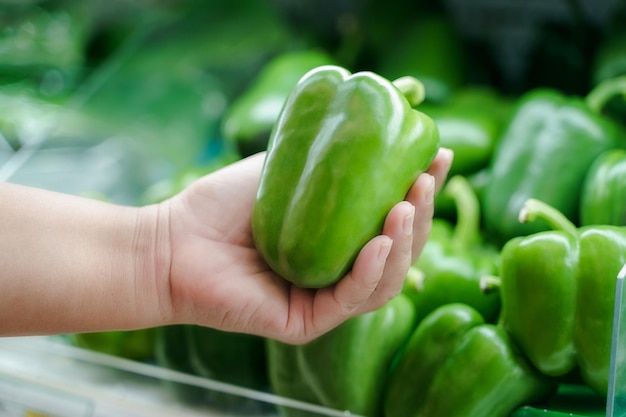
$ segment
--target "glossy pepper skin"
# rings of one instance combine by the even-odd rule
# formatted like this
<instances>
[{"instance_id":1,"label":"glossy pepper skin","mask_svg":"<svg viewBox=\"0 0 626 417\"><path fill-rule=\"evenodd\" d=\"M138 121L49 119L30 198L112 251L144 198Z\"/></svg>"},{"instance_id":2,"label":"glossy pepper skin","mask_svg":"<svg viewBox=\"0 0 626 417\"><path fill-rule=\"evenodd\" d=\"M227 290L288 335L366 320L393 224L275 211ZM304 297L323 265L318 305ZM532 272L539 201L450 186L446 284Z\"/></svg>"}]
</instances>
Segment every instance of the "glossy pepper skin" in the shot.
<instances>
[{"instance_id":1,"label":"glossy pepper skin","mask_svg":"<svg viewBox=\"0 0 626 417\"><path fill-rule=\"evenodd\" d=\"M272 389L278 395L309 402L337 410L346 410L353 414L369 417L379 416L382 409L382 397L394 360L415 327L415 313L412 303L401 293L378 310L350 319L334 329L311 342L300 346L288 346L275 341L268 341L268 364L270 375L287 375L290 381L296 381L297 385L284 384L282 379L273 379ZM283 370L297 371L297 376ZM285 360L296 361L286 365Z\"/></svg>"},{"instance_id":2,"label":"glossy pepper skin","mask_svg":"<svg viewBox=\"0 0 626 417\"><path fill-rule=\"evenodd\" d=\"M525 205L520 217L522 221L542 220L555 229L513 239L503 247L501 273L502 323L523 352L540 372L553 377L562 377L579 368L581 379L600 395L607 395L612 331L612 319L615 294L615 281L619 271L626 262L626 228L603 225L582 227L578 228L556 209L538 200L530 199Z\"/></svg>"},{"instance_id":3,"label":"glossy pepper skin","mask_svg":"<svg viewBox=\"0 0 626 417\"><path fill-rule=\"evenodd\" d=\"M478 312L465 304L447 304L436 309L419 324L402 353L394 370L386 394L385 417L505 417L516 408L545 398L555 391L555 383L537 372L526 360L502 328L491 324L486 324Z\"/></svg>"},{"instance_id":4,"label":"glossy pepper skin","mask_svg":"<svg viewBox=\"0 0 626 417\"><path fill-rule=\"evenodd\" d=\"M265 65L247 90L233 102L225 115L222 130L224 140L231 145L243 157L265 150L268 143L271 131L289 94L303 75L312 69L319 66L333 64L334 60L322 50L299 50L285 53L274 58Z\"/></svg>"},{"instance_id":5,"label":"glossy pepper skin","mask_svg":"<svg viewBox=\"0 0 626 417\"><path fill-rule=\"evenodd\" d=\"M477 309L481 315L491 322L495 322L500 311L500 297L498 291L484 291L481 278L486 275L497 275L499 262L499 250L483 242L480 227L480 207L478 199L468 179L458 175L450 178L441 192L454 200L456 205L457 217L455 225L444 219L434 219L430 235L417 261L411 266L402 290L415 304L419 321L441 305L449 303L465 303Z\"/></svg>"},{"instance_id":6,"label":"glossy pepper skin","mask_svg":"<svg viewBox=\"0 0 626 417\"><path fill-rule=\"evenodd\" d=\"M581 197L580 220L580 225L607 225L626 226L626 149L613 149L601 154L593 163L586 175Z\"/></svg>"},{"instance_id":7,"label":"glossy pepper skin","mask_svg":"<svg viewBox=\"0 0 626 417\"><path fill-rule=\"evenodd\" d=\"M256 246L271 268L284 278L299 286L316 288L331 285L347 273L363 245L380 232L385 218L391 208L403 199L418 175L428 168L439 147L438 129L432 119L411 107L424 97L421 82L412 78L402 78L393 83L373 73L363 72L352 74L338 66L323 66L310 71L301 79L288 98L272 133L252 215L252 231Z\"/></svg>"},{"instance_id":8,"label":"glossy pepper skin","mask_svg":"<svg viewBox=\"0 0 626 417\"><path fill-rule=\"evenodd\" d=\"M484 324L484 319L476 310L465 304L450 303L443 307L435 309L422 320L411 335L391 375L388 386L385 391L384 406L384 416L409 417L414 415L415 411L426 399L429 385L441 366L449 356L454 348L470 328Z\"/></svg>"},{"instance_id":9,"label":"glossy pepper skin","mask_svg":"<svg viewBox=\"0 0 626 417\"><path fill-rule=\"evenodd\" d=\"M544 223L538 222L525 224L518 221L518 215L525 201L530 198L542 200L556 208L573 221L577 221L579 214L579 201L584 178L594 159L606 150L624 145L624 134L621 128L612 121L591 110L584 100L574 97L567 97L554 90L540 89L531 91L522 97L500 139L489 166L491 179L484 190L483 199L485 228L504 243L513 237L526 235L547 229Z\"/></svg>"}]
</instances>

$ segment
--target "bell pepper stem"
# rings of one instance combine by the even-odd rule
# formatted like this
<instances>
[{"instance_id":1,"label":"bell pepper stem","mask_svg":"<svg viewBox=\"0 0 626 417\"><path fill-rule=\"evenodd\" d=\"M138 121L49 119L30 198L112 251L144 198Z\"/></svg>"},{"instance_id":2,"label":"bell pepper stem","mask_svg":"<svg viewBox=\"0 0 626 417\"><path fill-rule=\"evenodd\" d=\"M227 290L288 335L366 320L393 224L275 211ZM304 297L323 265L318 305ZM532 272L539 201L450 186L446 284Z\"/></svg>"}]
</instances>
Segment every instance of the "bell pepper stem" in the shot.
<instances>
[{"instance_id":1,"label":"bell pepper stem","mask_svg":"<svg viewBox=\"0 0 626 417\"><path fill-rule=\"evenodd\" d=\"M519 221L524 223L540 219L546 222L552 229L564 231L574 236L577 236L577 228L566 216L557 209L546 203L537 199L531 198L526 201L519 214Z\"/></svg>"},{"instance_id":2,"label":"bell pepper stem","mask_svg":"<svg viewBox=\"0 0 626 417\"><path fill-rule=\"evenodd\" d=\"M501 278L497 276L491 275L486 275L481 277L479 283L481 292L484 294L490 294L496 291L499 291L501 284Z\"/></svg>"},{"instance_id":3,"label":"bell pepper stem","mask_svg":"<svg viewBox=\"0 0 626 417\"><path fill-rule=\"evenodd\" d=\"M626 76L618 76L620 77L611 78L603 81L596 85L587 95L585 99L588 107L593 111L597 113L601 113L602 109L610 99L620 94L626 101Z\"/></svg>"},{"instance_id":4,"label":"bell pepper stem","mask_svg":"<svg viewBox=\"0 0 626 417\"><path fill-rule=\"evenodd\" d=\"M457 215L457 219L452 238L453 245L459 248L468 248L473 246L479 244L480 218L480 203L469 181L464 176L456 175L449 179L444 189L444 193L452 198L455 203Z\"/></svg>"},{"instance_id":5,"label":"bell pepper stem","mask_svg":"<svg viewBox=\"0 0 626 417\"><path fill-rule=\"evenodd\" d=\"M411 107L416 107L424 101L425 97L425 87L421 81L411 76L404 76L396 79L393 83L407 99Z\"/></svg>"},{"instance_id":6,"label":"bell pepper stem","mask_svg":"<svg viewBox=\"0 0 626 417\"><path fill-rule=\"evenodd\" d=\"M405 280L406 284L415 290L415 291L420 292L423 290L424 284L425 275L424 275L423 271L413 266L411 266L408 271Z\"/></svg>"}]
</instances>

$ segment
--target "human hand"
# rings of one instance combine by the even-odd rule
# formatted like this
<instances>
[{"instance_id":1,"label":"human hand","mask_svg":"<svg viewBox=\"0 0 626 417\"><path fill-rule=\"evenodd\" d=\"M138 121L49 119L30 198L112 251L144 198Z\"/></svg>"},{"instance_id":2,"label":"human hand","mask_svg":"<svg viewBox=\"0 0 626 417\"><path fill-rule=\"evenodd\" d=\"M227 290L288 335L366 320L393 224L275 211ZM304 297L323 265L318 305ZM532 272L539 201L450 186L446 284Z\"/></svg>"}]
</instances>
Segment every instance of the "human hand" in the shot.
<instances>
[{"instance_id":1,"label":"human hand","mask_svg":"<svg viewBox=\"0 0 626 417\"><path fill-rule=\"evenodd\" d=\"M249 333L297 344L309 341L332 329L350 317L377 309L399 293L409 267L418 257L429 235L434 210L433 197L445 180L452 161L452 151L441 149L427 172L420 176L403 201L394 206L387 217L381 235L375 237L362 248L350 272L335 285L319 289L304 289L293 285L272 271L255 248L251 232L251 214L265 154L258 154L237 162L198 180L179 194L163 203L169 215L163 216L169 236L169 280L172 322L197 324L229 331Z\"/></svg>"}]
</instances>

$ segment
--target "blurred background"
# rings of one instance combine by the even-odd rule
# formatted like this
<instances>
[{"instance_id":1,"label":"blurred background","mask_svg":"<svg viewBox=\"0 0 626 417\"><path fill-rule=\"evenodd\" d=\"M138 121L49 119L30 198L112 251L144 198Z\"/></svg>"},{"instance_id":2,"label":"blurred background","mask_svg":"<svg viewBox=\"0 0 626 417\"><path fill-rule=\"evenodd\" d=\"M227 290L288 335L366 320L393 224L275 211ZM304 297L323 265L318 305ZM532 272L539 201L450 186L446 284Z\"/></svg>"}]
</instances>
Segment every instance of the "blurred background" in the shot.
<instances>
[{"instance_id":1,"label":"blurred background","mask_svg":"<svg viewBox=\"0 0 626 417\"><path fill-rule=\"evenodd\" d=\"M551 86L572 94L583 95L608 72L622 71L625 66L624 2L619 0L440 0L436 1L414 0L237 0L107 0L0 0L0 180L104 198L124 204L143 204L165 198L195 177L258 150L266 144L267 131L286 93L308 68L325 63L337 63L352 71L371 70L391 79L404 75L414 75L425 81L428 102L441 105L462 88L480 86L501 97L514 97L536 86ZM598 70L610 47L611 64Z\"/></svg>"}]
</instances>

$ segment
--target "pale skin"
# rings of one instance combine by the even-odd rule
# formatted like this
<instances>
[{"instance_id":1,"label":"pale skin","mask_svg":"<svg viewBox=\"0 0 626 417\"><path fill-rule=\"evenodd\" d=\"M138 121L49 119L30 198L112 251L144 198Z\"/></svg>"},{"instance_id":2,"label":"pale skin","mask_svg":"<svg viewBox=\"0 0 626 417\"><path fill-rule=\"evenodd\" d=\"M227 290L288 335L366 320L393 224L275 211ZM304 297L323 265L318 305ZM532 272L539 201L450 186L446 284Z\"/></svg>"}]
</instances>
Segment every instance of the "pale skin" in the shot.
<instances>
[{"instance_id":1,"label":"pale skin","mask_svg":"<svg viewBox=\"0 0 626 417\"><path fill-rule=\"evenodd\" d=\"M273 273L255 249L251 235L250 216L263 162L263 154L255 155L201 178L177 195L161 203L142 207L130 207L8 183L0 183L0 336L37 335L116 330L128 330L182 323L202 325L224 330L255 334L295 344L305 343L329 331L351 317L379 308L399 293L408 268L418 257L430 231L433 213L433 197L444 182L452 161L452 152L442 148L426 173L421 174L403 201L394 206L387 216L382 232L363 247L350 272L335 285L317 290L297 288Z\"/></svg>"}]
</instances>

